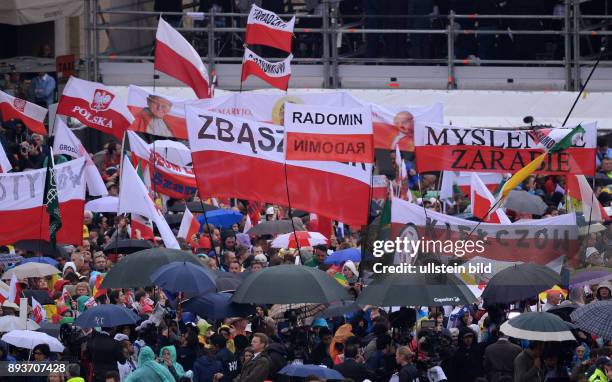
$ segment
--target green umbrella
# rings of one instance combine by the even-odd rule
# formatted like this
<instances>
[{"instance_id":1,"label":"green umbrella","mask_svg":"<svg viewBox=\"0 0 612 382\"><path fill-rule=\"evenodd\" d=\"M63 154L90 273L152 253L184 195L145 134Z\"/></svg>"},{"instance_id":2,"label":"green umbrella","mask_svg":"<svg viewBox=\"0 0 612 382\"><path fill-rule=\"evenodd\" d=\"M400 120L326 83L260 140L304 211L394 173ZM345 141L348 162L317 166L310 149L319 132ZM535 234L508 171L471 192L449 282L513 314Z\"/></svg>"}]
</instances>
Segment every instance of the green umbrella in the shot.
<instances>
[{"instance_id":1,"label":"green umbrella","mask_svg":"<svg viewBox=\"0 0 612 382\"><path fill-rule=\"evenodd\" d=\"M290 265L279 265L270 267L250 274L242 283L233 296L232 301L238 303L270 304L327 303L335 301L349 300L350 297L346 289L326 273L318 269L304 266Z\"/></svg>"},{"instance_id":2,"label":"green umbrella","mask_svg":"<svg viewBox=\"0 0 612 382\"><path fill-rule=\"evenodd\" d=\"M101 286L103 288L127 288L142 287L152 285L150 278L151 273L163 266L172 262L183 261L189 262L198 265L202 265L198 258L189 252L174 249L160 248L152 248L129 254L112 267L105 277Z\"/></svg>"},{"instance_id":3,"label":"green umbrella","mask_svg":"<svg viewBox=\"0 0 612 382\"><path fill-rule=\"evenodd\" d=\"M357 305L369 305L385 307L392 306L429 306L462 305L473 303L477 299L465 284L454 275L444 274L400 273L386 275L375 280L363 290L356 300Z\"/></svg>"}]
</instances>

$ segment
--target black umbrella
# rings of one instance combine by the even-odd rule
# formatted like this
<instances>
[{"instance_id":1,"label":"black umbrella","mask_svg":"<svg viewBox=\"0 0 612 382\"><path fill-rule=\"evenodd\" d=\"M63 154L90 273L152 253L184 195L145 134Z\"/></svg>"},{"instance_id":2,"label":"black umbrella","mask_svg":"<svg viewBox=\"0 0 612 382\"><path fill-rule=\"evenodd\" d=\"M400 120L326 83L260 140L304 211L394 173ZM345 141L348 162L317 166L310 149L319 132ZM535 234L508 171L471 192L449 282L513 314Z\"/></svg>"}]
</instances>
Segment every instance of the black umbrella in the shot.
<instances>
[{"instance_id":1,"label":"black umbrella","mask_svg":"<svg viewBox=\"0 0 612 382\"><path fill-rule=\"evenodd\" d=\"M245 279L233 296L232 302L243 303L266 304L326 303L351 299L348 292L336 281L325 272L318 269L304 266L288 265L280 265L266 268L260 271L252 273Z\"/></svg>"},{"instance_id":2,"label":"black umbrella","mask_svg":"<svg viewBox=\"0 0 612 382\"><path fill-rule=\"evenodd\" d=\"M37 331L45 333L53 337L58 338L59 338L60 334L60 329L61 325L58 323L53 323L50 321L45 321L47 320L40 322L40 327Z\"/></svg>"},{"instance_id":3,"label":"black umbrella","mask_svg":"<svg viewBox=\"0 0 612 382\"><path fill-rule=\"evenodd\" d=\"M88 309L77 317L73 325L83 328L106 327L113 327L123 325L135 324L139 318L133 311L127 308L112 304L103 304Z\"/></svg>"},{"instance_id":4,"label":"black umbrella","mask_svg":"<svg viewBox=\"0 0 612 382\"><path fill-rule=\"evenodd\" d=\"M246 304L240 304L231 302L232 295L228 293L209 293L204 295L192 298L182 304L184 311L191 312L208 319L216 320L231 317L247 317L256 313L254 305Z\"/></svg>"},{"instance_id":5,"label":"black umbrella","mask_svg":"<svg viewBox=\"0 0 612 382\"><path fill-rule=\"evenodd\" d=\"M251 272L244 272L237 274L229 272L217 271L212 271L215 278L216 288L218 292L222 292L233 291L237 290L242 283L246 277Z\"/></svg>"},{"instance_id":6,"label":"black umbrella","mask_svg":"<svg viewBox=\"0 0 612 382\"><path fill-rule=\"evenodd\" d=\"M37 253L41 253L55 258L60 257L66 256L68 254L63 247L59 244L55 247L48 241L35 239L33 240L25 240L17 241L14 246L18 249L29 251Z\"/></svg>"},{"instance_id":7,"label":"black umbrella","mask_svg":"<svg viewBox=\"0 0 612 382\"><path fill-rule=\"evenodd\" d=\"M473 303L476 298L465 284L459 279L453 275L447 274L401 273L389 274L377 279L365 288L358 297L356 301L360 306L369 305L386 307L391 306L422 306L464 305Z\"/></svg>"},{"instance_id":8,"label":"black umbrella","mask_svg":"<svg viewBox=\"0 0 612 382\"><path fill-rule=\"evenodd\" d=\"M591 333L603 338L605 340L612 340L612 301L608 300L602 301L595 301L577 309L570 315L576 326L586 332Z\"/></svg>"},{"instance_id":9,"label":"black umbrella","mask_svg":"<svg viewBox=\"0 0 612 382\"><path fill-rule=\"evenodd\" d=\"M160 248L152 248L130 254L122 259L110 269L103 281L101 287L104 288L131 288L148 286L152 285L150 278L151 273L163 266L172 262L179 261L184 261L200 265L198 258L189 252L174 249Z\"/></svg>"},{"instance_id":10,"label":"black umbrella","mask_svg":"<svg viewBox=\"0 0 612 382\"><path fill-rule=\"evenodd\" d=\"M292 226L291 220L283 220L267 221L263 221L256 225L251 228L247 233L250 235L277 235L286 233L293 232L293 225L294 225L296 231L301 231L305 230L302 221L298 218L293 217L293 224Z\"/></svg>"},{"instance_id":11,"label":"black umbrella","mask_svg":"<svg viewBox=\"0 0 612 382\"><path fill-rule=\"evenodd\" d=\"M104 252L113 253L117 253L128 254L136 252L147 249L154 248L151 242L146 240L128 239L122 239L120 240L111 240L103 249Z\"/></svg>"},{"instance_id":12,"label":"black umbrella","mask_svg":"<svg viewBox=\"0 0 612 382\"><path fill-rule=\"evenodd\" d=\"M183 217L183 214L165 214L164 217L166 221L171 228L179 228Z\"/></svg>"},{"instance_id":13,"label":"black umbrella","mask_svg":"<svg viewBox=\"0 0 612 382\"><path fill-rule=\"evenodd\" d=\"M503 323L500 327L501 332L511 337L521 339L526 339L532 341L573 341L575 338L571 331L573 325L564 321L559 317L553 314L545 312L526 312Z\"/></svg>"},{"instance_id":14,"label":"black umbrella","mask_svg":"<svg viewBox=\"0 0 612 382\"><path fill-rule=\"evenodd\" d=\"M487 284L483 293L482 297L487 304L500 303L505 304L536 297L539 293L547 290L556 285L561 283L560 276L551 269L543 265L528 263L517 265L513 265L495 274Z\"/></svg>"},{"instance_id":15,"label":"black umbrella","mask_svg":"<svg viewBox=\"0 0 612 382\"><path fill-rule=\"evenodd\" d=\"M47 292L43 290L26 290L28 289L24 290L23 291L24 296L28 299L28 304L32 306L32 297L37 300L37 302L41 304L42 305L55 304L54 300L50 298Z\"/></svg>"},{"instance_id":16,"label":"black umbrella","mask_svg":"<svg viewBox=\"0 0 612 382\"><path fill-rule=\"evenodd\" d=\"M337 302L332 303L321 313L317 315L317 317L324 318L331 318L338 317L361 310L361 307L354 301L343 301Z\"/></svg>"},{"instance_id":17,"label":"black umbrella","mask_svg":"<svg viewBox=\"0 0 612 382\"><path fill-rule=\"evenodd\" d=\"M575 310L581 306L568 300L567 300L562 302L562 303L547 310L548 313L554 314L558 316L568 323L572 321L570 317L571 313Z\"/></svg>"},{"instance_id":18,"label":"black umbrella","mask_svg":"<svg viewBox=\"0 0 612 382\"><path fill-rule=\"evenodd\" d=\"M174 203L170 208L169 206L168 211L173 212L185 212L185 205L192 212L196 212L201 213L216 210L220 208L208 204L197 202L187 202L186 205L183 201L178 203Z\"/></svg>"}]
</instances>

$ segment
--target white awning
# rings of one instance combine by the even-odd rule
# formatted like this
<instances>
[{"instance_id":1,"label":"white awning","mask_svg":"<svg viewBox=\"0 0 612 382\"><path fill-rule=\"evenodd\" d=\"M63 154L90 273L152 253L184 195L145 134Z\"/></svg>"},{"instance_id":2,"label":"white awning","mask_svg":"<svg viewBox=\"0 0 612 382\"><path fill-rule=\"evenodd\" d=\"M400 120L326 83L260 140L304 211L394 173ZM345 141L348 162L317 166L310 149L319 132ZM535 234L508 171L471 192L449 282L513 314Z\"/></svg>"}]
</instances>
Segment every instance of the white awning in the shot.
<instances>
[{"instance_id":1,"label":"white awning","mask_svg":"<svg viewBox=\"0 0 612 382\"><path fill-rule=\"evenodd\" d=\"M83 1L79 0L0 0L0 23L15 25L22 25L38 23L57 20L67 17L77 16L83 13Z\"/></svg>"}]
</instances>

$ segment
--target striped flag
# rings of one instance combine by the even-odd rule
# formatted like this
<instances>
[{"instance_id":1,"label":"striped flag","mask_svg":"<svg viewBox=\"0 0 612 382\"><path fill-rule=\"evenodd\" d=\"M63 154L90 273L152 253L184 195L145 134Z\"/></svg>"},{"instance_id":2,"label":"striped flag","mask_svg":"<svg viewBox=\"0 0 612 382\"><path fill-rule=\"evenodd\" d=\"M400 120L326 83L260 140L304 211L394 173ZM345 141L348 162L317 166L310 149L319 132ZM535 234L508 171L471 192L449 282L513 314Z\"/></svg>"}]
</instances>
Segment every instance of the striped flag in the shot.
<instances>
[{"instance_id":1,"label":"striped flag","mask_svg":"<svg viewBox=\"0 0 612 382\"><path fill-rule=\"evenodd\" d=\"M34 320L39 325L42 321L46 319L46 313L41 304L33 297L32 298L32 316Z\"/></svg>"},{"instance_id":2,"label":"striped flag","mask_svg":"<svg viewBox=\"0 0 612 382\"><path fill-rule=\"evenodd\" d=\"M9 172L12 168L12 166L1 143L0 144L0 173L4 173Z\"/></svg>"}]
</instances>

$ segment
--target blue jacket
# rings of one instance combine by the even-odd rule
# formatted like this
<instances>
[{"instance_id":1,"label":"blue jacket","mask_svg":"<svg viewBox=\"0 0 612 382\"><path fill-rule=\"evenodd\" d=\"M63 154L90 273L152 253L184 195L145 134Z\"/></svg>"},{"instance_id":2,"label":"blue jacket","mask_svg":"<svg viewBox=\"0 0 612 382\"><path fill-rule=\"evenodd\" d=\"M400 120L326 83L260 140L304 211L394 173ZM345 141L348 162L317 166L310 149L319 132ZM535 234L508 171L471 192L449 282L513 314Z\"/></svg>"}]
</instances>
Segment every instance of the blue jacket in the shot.
<instances>
[{"instance_id":1,"label":"blue jacket","mask_svg":"<svg viewBox=\"0 0 612 382\"><path fill-rule=\"evenodd\" d=\"M216 360L212 360L205 356L203 356L196 359L193 369L193 382L209 382L213 380L214 374L219 373L223 373L222 363Z\"/></svg>"}]
</instances>

